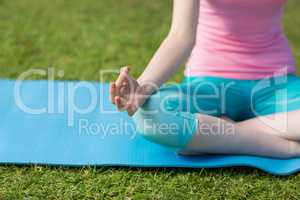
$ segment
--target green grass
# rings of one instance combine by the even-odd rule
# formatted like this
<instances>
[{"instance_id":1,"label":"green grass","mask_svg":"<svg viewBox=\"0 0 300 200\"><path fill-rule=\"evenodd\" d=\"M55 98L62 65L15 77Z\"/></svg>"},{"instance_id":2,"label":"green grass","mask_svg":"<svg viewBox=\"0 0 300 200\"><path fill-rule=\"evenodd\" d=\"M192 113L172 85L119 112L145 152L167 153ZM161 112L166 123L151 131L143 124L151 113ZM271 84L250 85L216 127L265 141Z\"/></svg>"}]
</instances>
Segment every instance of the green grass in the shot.
<instances>
[{"instance_id":1,"label":"green grass","mask_svg":"<svg viewBox=\"0 0 300 200\"><path fill-rule=\"evenodd\" d=\"M125 64L133 65L132 72L136 76L141 72L167 32L170 23L171 1L153 0L149 1L133 0L101 0L58 0L54 1L40 0L0 0L0 78L16 78L23 72L32 68L44 68L53 67L57 70L64 70L65 74L63 79L78 80L99 80L99 70L108 69L116 69ZM142 169L120 168L62 168L39 166L0 166L0 199L37 199L45 197L52 199L76 199L80 198L99 199L103 198L130 199L149 198L183 199L187 198L198 199L276 199L300 199L300 174L287 177L278 177L270 175L255 169L241 168L193 170L175 169ZM300 5L298 0L290 0L287 9L284 21L286 32L289 38L296 57L298 66L300 66ZM182 78L182 74L178 73L172 78L177 81ZM116 75L110 74L104 78L107 81ZM46 77L33 76L40 79Z\"/></svg>"}]
</instances>

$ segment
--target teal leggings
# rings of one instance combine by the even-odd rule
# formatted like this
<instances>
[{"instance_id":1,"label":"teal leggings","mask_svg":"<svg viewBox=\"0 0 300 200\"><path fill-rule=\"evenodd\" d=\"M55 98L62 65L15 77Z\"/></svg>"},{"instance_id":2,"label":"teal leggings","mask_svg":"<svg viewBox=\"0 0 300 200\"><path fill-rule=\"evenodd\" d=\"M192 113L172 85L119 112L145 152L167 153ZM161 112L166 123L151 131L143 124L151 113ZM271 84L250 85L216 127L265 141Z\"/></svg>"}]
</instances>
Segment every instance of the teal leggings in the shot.
<instances>
[{"instance_id":1,"label":"teal leggings","mask_svg":"<svg viewBox=\"0 0 300 200\"><path fill-rule=\"evenodd\" d=\"M158 91L152 95L136 113L133 117L138 133L142 134L145 138L153 142L180 150L186 146L196 132L200 122L196 119L196 114L199 113L218 117L225 116L235 121L242 121L259 116L282 112L286 112L300 109L300 78L294 75L290 75L258 80L243 80L215 77L192 77L186 78L182 83L165 85Z\"/></svg>"}]
</instances>

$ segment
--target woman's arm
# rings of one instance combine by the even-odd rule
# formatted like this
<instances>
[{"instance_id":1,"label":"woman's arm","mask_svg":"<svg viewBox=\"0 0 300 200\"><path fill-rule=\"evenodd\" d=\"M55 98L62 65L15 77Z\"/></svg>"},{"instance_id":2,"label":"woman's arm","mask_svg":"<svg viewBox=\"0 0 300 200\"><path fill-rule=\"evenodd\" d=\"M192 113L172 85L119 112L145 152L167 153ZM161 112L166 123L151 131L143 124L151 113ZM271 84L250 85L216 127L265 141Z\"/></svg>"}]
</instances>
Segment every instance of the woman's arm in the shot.
<instances>
[{"instance_id":1,"label":"woman's arm","mask_svg":"<svg viewBox=\"0 0 300 200\"><path fill-rule=\"evenodd\" d=\"M191 52L195 42L197 29L199 6L199 0L174 0L174 4L172 22L171 28L168 35L163 42L138 80L136 80L130 76L128 66L121 69L120 74L116 82L112 82L110 86L110 94L111 102L116 105L119 110L126 110L129 115L133 115L136 111L145 101L149 95L150 95L166 81L171 77L171 75L177 71L181 63L184 62Z\"/></svg>"},{"instance_id":2,"label":"woman's arm","mask_svg":"<svg viewBox=\"0 0 300 200\"><path fill-rule=\"evenodd\" d=\"M145 83L153 85L158 88L166 81L177 71L179 67L187 58L191 52L195 42L196 36L198 19L199 11L199 0L174 0L173 11L172 23L171 28L167 36L164 40L161 45L142 74L138 79L138 83L143 86ZM149 90L149 93L152 93L154 88Z\"/></svg>"}]
</instances>

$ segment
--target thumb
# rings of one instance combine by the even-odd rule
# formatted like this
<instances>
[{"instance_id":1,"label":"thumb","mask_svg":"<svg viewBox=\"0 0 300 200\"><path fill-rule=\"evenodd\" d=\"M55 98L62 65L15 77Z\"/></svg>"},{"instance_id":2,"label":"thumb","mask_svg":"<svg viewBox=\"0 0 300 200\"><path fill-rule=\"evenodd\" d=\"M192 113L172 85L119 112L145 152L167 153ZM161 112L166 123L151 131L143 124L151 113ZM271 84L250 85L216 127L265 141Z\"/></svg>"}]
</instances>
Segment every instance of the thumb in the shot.
<instances>
[{"instance_id":1,"label":"thumb","mask_svg":"<svg viewBox=\"0 0 300 200\"><path fill-rule=\"evenodd\" d=\"M128 82L129 81L128 78L129 80L128 72L129 74L129 69L126 65L124 68L123 66L120 70L120 73L118 79L116 81L116 85L119 87L123 85L123 84Z\"/></svg>"}]
</instances>

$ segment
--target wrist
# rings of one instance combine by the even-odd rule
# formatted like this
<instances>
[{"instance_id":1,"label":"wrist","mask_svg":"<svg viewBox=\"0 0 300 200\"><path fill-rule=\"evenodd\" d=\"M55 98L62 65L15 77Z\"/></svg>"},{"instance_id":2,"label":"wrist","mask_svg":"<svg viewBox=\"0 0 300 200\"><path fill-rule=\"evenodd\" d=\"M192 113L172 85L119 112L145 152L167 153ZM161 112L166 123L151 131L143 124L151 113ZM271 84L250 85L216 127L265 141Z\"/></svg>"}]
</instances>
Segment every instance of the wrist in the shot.
<instances>
[{"instance_id":1,"label":"wrist","mask_svg":"<svg viewBox=\"0 0 300 200\"><path fill-rule=\"evenodd\" d=\"M150 95L159 89L159 87L155 82L151 81L144 81L138 80L139 87L141 91L142 94L145 95Z\"/></svg>"}]
</instances>

